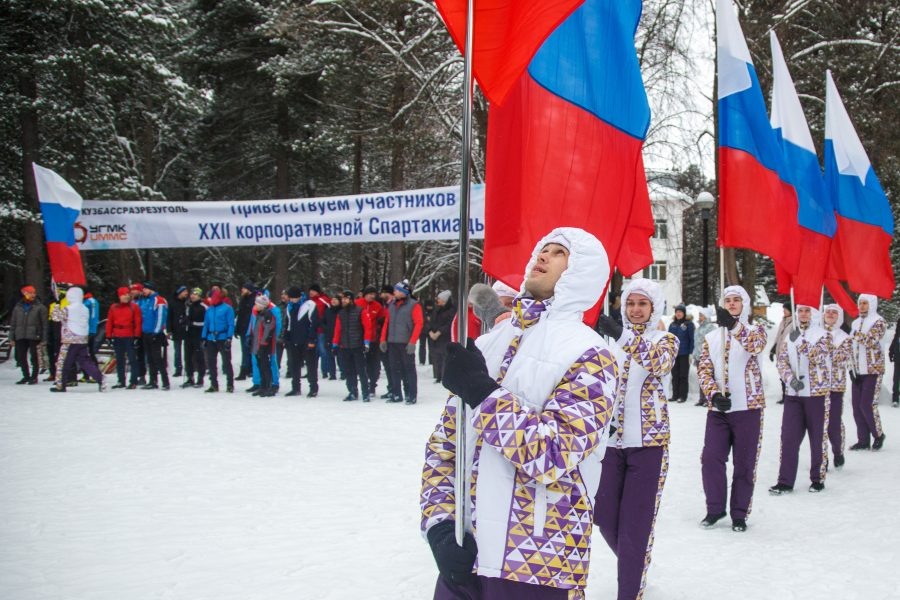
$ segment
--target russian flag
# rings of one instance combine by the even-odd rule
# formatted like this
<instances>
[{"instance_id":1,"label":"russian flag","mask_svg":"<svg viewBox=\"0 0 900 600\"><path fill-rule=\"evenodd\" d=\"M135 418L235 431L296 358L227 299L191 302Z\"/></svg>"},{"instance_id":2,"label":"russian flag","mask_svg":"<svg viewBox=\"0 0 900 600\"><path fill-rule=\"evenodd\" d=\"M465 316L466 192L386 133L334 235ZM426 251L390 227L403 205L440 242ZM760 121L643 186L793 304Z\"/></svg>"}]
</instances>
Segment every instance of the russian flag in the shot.
<instances>
[{"instance_id":1,"label":"russian flag","mask_svg":"<svg viewBox=\"0 0 900 600\"><path fill-rule=\"evenodd\" d=\"M790 274L796 274L800 256L797 220L798 202L795 189L783 179L785 171L781 148L769 122L764 99L744 36L731 0L717 0L718 106L719 134L719 246L748 248L769 256Z\"/></svg>"},{"instance_id":2,"label":"russian flag","mask_svg":"<svg viewBox=\"0 0 900 600\"><path fill-rule=\"evenodd\" d=\"M52 277L54 281L82 285L86 282L79 250L75 241L74 226L80 214L83 200L67 181L51 170L32 163L38 198L42 214Z\"/></svg>"},{"instance_id":3,"label":"russian flag","mask_svg":"<svg viewBox=\"0 0 900 600\"><path fill-rule=\"evenodd\" d=\"M832 243L837 226L812 137L798 96L776 35L770 31L770 38L773 61L773 79L771 125L782 150L785 170L779 177L794 188L798 203L797 221L799 225L799 238L793 241L801 246L798 269L794 275L775 261L779 293L787 294L793 287L796 304L819 306Z\"/></svg>"},{"instance_id":4,"label":"russian flag","mask_svg":"<svg viewBox=\"0 0 900 600\"><path fill-rule=\"evenodd\" d=\"M893 217L889 203L841 99L829 70L826 85L825 181L837 214L837 231L833 243L829 275L848 282L851 289L859 293L870 293L883 298L890 298L896 286L890 256L890 247L894 230Z\"/></svg>"},{"instance_id":5,"label":"russian flag","mask_svg":"<svg viewBox=\"0 0 900 600\"><path fill-rule=\"evenodd\" d=\"M612 266L629 276L653 261L650 240L654 228L641 151L651 115L634 46L634 36L641 14L640 0L586 0L550 33L501 104L492 104L489 111L485 221L484 271L516 288L523 280L522 267L537 240L556 226L578 226L592 233L603 242Z\"/></svg>"}]
</instances>

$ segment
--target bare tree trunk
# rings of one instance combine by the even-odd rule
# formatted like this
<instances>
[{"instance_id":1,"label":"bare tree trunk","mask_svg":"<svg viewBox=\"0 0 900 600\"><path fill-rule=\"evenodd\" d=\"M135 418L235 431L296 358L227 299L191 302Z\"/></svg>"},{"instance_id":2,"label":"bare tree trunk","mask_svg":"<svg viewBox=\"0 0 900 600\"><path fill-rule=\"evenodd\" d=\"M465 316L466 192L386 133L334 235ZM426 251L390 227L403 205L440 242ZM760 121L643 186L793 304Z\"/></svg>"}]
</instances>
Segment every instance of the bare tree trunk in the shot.
<instances>
[{"instance_id":1,"label":"bare tree trunk","mask_svg":"<svg viewBox=\"0 0 900 600\"><path fill-rule=\"evenodd\" d=\"M37 85L33 72L24 69L18 76L19 93L30 102L23 102L19 115L21 134L23 193L28 208L37 215L40 211L32 167L32 163L38 160L39 147L38 128L38 118L33 106L37 99ZM25 258L24 271L24 281L41 289L45 284L43 241L43 232L41 224L29 221L23 224Z\"/></svg>"},{"instance_id":2,"label":"bare tree trunk","mask_svg":"<svg viewBox=\"0 0 900 600\"><path fill-rule=\"evenodd\" d=\"M361 290L363 286L362 267L362 247L361 243L353 243L351 246L351 259L350 288L355 292ZM362 135L357 133L354 137L354 167L352 189L351 193L355 195L361 193L362 185L363 156L362 153Z\"/></svg>"},{"instance_id":3,"label":"bare tree trunk","mask_svg":"<svg viewBox=\"0 0 900 600\"><path fill-rule=\"evenodd\" d=\"M287 104L283 99L279 99L276 113L278 137L275 153L276 173L276 198L281 199L288 198L290 193L290 116ZM282 245L275 245L274 250L275 265L274 284L271 293L273 297L278 297L281 291L288 287L288 246Z\"/></svg>"},{"instance_id":4,"label":"bare tree trunk","mask_svg":"<svg viewBox=\"0 0 900 600\"><path fill-rule=\"evenodd\" d=\"M756 291L755 291L757 276L758 256L756 252L748 249L742 251L741 263L742 269L742 285L751 297L751 308L756 305Z\"/></svg>"},{"instance_id":5,"label":"bare tree trunk","mask_svg":"<svg viewBox=\"0 0 900 600\"><path fill-rule=\"evenodd\" d=\"M405 141L403 135L406 123L401 119L394 119L391 126L392 134L391 169L391 180L392 190L402 190L404 183L405 161L404 145ZM405 278L406 270L404 244L401 240L390 244L390 275L392 284ZM406 92L406 75L398 73L395 78L391 104L392 114L396 115L403 105Z\"/></svg>"},{"instance_id":6,"label":"bare tree trunk","mask_svg":"<svg viewBox=\"0 0 900 600\"><path fill-rule=\"evenodd\" d=\"M724 252L725 280L722 285L722 287L739 284L740 280L737 269L736 254L736 249L725 247Z\"/></svg>"}]
</instances>

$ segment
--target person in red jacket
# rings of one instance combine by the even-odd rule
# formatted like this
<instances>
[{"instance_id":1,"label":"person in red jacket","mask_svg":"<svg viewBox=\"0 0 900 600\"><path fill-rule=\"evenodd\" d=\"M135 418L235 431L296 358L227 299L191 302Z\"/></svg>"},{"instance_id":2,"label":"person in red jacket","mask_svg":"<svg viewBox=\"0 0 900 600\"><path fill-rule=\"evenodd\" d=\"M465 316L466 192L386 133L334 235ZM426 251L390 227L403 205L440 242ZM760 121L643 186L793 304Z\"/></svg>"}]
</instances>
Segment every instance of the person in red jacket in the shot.
<instances>
[{"instance_id":1,"label":"person in red jacket","mask_svg":"<svg viewBox=\"0 0 900 600\"><path fill-rule=\"evenodd\" d=\"M372 327L372 340L377 341L381 340L381 334L387 314L387 310L377 298L378 292L375 286L369 285L363 289L363 298L359 301L365 315ZM373 343L366 354L366 368L369 384L370 396L375 397L376 389L381 370L381 354L378 343Z\"/></svg>"},{"instance_id":2,"label":"person in red jacket","mask_svg":"<svg viewBox=\"0 0 900 600\"><path fill-rule=\"evenodd\" d=\"M132 296L128 287L120 287L117 291L119 302L111 305L109 309L106 324L106 338L111 340L115 351L118 382L113 388L125 388L125 363L126 355L130 371L130 380L127 389L136 389L139 375L139 366L136 359L135 346L140 343L142 328L141 310L132 300Z\"/></svg>"},{"instance_id":3,"label":"person in red jacket","mask_svg":"<svg viewBox=\"0 0 900 600\"><path fill-rule=\"evenodd\" d=\"M318 321L317 333L317 346L323 378L334 380L336 376L334 360L330 358L329 350L330 344L330 340L326 340L324 327L325 319L325 313L331 305L331 298L323 292L319 283L312 283L308 288L308 294L310 299L314 301L316 305Z\"/></svg>"},{"instance_id":4,"label":"person in red jacket","mask_svg":"<svg viewBox=\"0 0 900 600\"><path fill-rule=\"evenodd\" d=\"M390 367L393 374L393 390L388 402L402 402L404 391L406 395L406 404L415 404L417 393L417 374L415 368L415 355L416 347L424 322L422 309L418 302L411 296L411 290L407 279L394 285L394 301L387 306L387 313L381 336L380 350L388 353Z\"/></svg>"}]
</instances>

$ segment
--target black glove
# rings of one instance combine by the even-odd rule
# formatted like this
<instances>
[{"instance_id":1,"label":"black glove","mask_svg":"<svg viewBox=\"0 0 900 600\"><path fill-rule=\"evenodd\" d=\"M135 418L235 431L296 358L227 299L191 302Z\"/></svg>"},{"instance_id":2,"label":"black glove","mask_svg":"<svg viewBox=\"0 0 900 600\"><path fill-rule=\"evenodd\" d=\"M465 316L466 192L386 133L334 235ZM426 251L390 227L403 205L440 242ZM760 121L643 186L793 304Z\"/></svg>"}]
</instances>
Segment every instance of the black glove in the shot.
<instances>
[{"instance_id":1,"label":"black glove","mask_svg":"<svg viewBox=\"0 0 900 600\"><path fill-rule=\"evenodd\" d=\"M597 331L602 335L607 336L614 340L618 340L621 336L623 331L623 326L610 316L604 314L600 314L597 325Z\"/></svg>"},{"instance_id":2,"label":"black glove","mask_svg":"<svg viewBox=\"0 0 900 600\"><path fill-rule=\"evenodd\" d=\"M770 350L769 357L770 362L774 362L775 358L775 354L774 347L771 352Z\"/></svg>"},{"instance_id":3,"label":"black glove","mask_svg":"<svg viewBox=\"0 0 900 600\"><path fill-rule=\"evenodd\" d=\"M800 337L801 333L800 329L796 328L795 328L790 331L789 337L790 341L794 342Z\"/></svg>"},{"instance_id":4,"label":"black glove","mask_svg":"<svg viewBox=\"0 0 900 600\"><path fill-rule=\"evenodd\" d=\"M455 521L447 520L432 526L427 533L427 539L441 575L453 584L460 585L466 584L474 579L474 575L472 571L477 554L477 545L474 537L471 533L465 532L462 548L457 543L455 537Z\"/></svg>"},{"instance_id":5,"label":"black glove","mask_svg":"<svg viewBox=\"0 0 900 600\"><path fill-rule=\"evenodd\" d=\"M726 412L731 409L730 393L723 394L716 392L712 397L712 403L715 408L722 412Z\"/></svg>"},{"instance_id":6,"label":"black glove","mask_svg":"<svg viewBox=\"0 0 900 600\"><path fill-rule=\"evenodd\" d=\"M446 352L442 382L444 387L454 394L460 396L467 405L474 409L489 395L500 387L488 373L483 357L477 349L467 350L457 343L449 343Z\"/></svg>"},{"instance_id":7,"label":"black glove","mask_svg":"<svg viewBox=\"0 0 900 600\"><path fill-rule=\"evenodd\" d=\"M849 377L852 383L854 384L857 382L858 376L856 372L851 370L850 372L849 370Z\"/></svg>"},{"instance_id":8,"label":"black glove","mask_svg":"<svg viewBox=\"0 0 900 600\"><path fill-rule=\"evenodd\" d=\"M737 319L730 314L725 308L721 307L716 307L717 322L719 326L724 327L729 330L733 328L737 322Z\"/></svg>"},{"instance_id":9,"label":"black glove","mask_svg":"<svg viewBox=\"0 0 900 600\"><path fill-rule=\"evenodd\" d=\"M800 377L792 377L788 384L790 388L797 392L802 391L805 387L805 383L803 382L804 376L801 375Z\"/></svg>"}]
</instances>

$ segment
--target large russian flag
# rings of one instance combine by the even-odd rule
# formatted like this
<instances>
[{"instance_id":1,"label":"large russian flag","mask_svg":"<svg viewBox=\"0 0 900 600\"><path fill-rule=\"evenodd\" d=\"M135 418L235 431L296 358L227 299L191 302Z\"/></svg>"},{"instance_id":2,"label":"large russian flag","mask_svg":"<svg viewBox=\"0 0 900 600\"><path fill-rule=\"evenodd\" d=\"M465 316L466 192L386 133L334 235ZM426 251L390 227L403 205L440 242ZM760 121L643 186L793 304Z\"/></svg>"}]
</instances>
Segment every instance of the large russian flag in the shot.
<instances>
[{"instance_id":1,"label":"large russian flag","mask_svg":"<svg viewBox=\"0 0 900 600\"><path fill-rule=\"evenodd\" d=\"M895 288L895 281L890 256L890 247L894 230L893 217L889 203L841 99L829 70L826 85L825 181L837 214L837 231L833 243L829 275L848 282L851 289L859 293L871 293L883 298L890 298Z\"/></svg>"},{"instance_id":2,"label":"large russian flag","mask_svg":"<svg viewBox=\"0 0 900 600\"><path fill-rule=\"evenodd\" d=\"M825 186L815 147L802 107L776 35L770 31L770 38L773 61L773 82L771 115L770 120L784 157L784 170L779 177L794 188L798 204L797 221L799 225L799 237L793 241L801 246L797 273L792 274L775 261L779 293L787 294L793 288L796 303L811 306L819 306L831 248L831 242L837 228L833 210Z\"/></svg>"},{"instance_id":3,"label":"large russian flag","mask_svg":"<svg viewBox=\"0 0 900 600\"><path fill-rule=\"evenodd\" d=\"M578 226L594 234L604 243L612 266L629 276L653 261L649 240L653 233L653 222L641 152L649 124L650 111L634 46L634 35L641 13L640 0L586 0L550 33L501 104L492 104L489 112L486 193L484 271L516 288L523 280L522 267L537 240L556 226Z\"/></svg>"},{"instance_id":4,"label":"large russian flag","mask_svg":"<svg viewBox=\"0 0 900 600\"><path fill-rule=\"evenodd\" d=\"M42 214L52 278L55 282L82 285L86 282L79 250L75 241L74 226L80 214L83 200L67 181L53 171L32 163L39 202Z\"/></svg>"},{"instance_id":5,"label":"large russian flag","mask_svg":"<svg viewBox=\"0 0 900 600\"><path fill-rule=\"evenodd\" d=\"M719 246L748 248L769 256L790 274L796 274L800 258L797 221L798 203L795 189L783 179L785 171L781 148L769 122L764 99L744 36L731 0L717 0L718 106L719 132Z\"/></svg>"}]
</instances>

